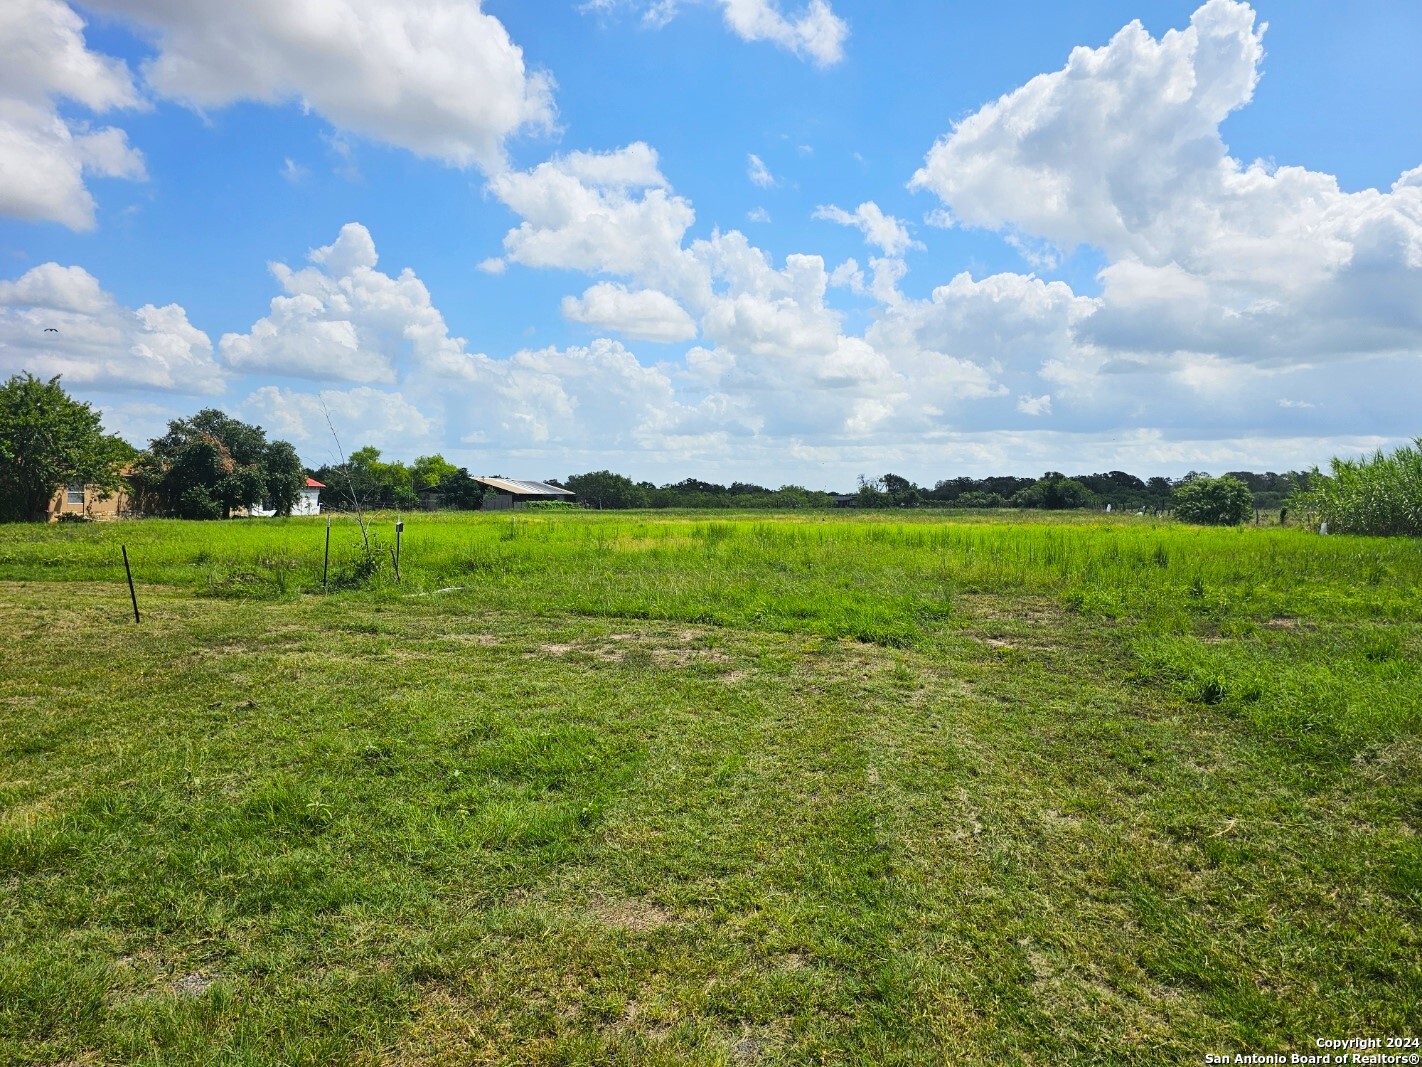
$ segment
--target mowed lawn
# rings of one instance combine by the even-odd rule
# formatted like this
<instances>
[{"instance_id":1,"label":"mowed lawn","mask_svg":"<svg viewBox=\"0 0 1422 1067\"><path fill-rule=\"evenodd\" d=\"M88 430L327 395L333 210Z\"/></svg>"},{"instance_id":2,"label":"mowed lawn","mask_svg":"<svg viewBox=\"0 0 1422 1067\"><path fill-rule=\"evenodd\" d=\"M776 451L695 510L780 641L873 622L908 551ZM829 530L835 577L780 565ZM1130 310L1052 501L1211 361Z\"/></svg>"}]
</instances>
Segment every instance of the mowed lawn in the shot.
<instances>
[{"instance_id":1,"label":"mowed lawn","mask_svg":"<svg viewBox=\"0 0 1422 1067\"><path fill-rule=\"evenodd\" d=\"M1206 1053L1315 1052L1314 1039L1422 1034L1422 545L1279 530L1202 531L1135 517L644 515L409 517L399 581L362 570L354 526L338 521L326 593L321 592L323 522L142 523L0 532L0 1063L81 1064L922 1064L1203 1063ZM143 622L133 624L118 545L134 557ZM377 519L381 554L394 543L389 516Z\"/></svg>"}]
</instances>

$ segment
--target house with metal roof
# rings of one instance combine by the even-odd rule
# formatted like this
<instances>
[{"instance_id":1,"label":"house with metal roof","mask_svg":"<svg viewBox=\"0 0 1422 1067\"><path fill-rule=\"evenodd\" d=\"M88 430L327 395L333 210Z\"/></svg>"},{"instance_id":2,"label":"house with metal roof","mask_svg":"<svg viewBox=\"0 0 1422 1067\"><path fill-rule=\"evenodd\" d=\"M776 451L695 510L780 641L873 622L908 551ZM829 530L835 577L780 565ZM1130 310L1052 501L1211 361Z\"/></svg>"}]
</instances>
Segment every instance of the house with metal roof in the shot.
<instances>
[{"instance_id":1,"label":"house with metal roof","mask_svg":"<svg viewBox=\"0 0 1422 1067\"><path fill-rule=\"evenodd\" d=\"M551 501L575 502L576 496L573 492L544 482L490 477L475 477L474 481L494 491L496 495L486 497L483 503L483 510L517 510L532 502Z\"/></svg>"}]
</instances>

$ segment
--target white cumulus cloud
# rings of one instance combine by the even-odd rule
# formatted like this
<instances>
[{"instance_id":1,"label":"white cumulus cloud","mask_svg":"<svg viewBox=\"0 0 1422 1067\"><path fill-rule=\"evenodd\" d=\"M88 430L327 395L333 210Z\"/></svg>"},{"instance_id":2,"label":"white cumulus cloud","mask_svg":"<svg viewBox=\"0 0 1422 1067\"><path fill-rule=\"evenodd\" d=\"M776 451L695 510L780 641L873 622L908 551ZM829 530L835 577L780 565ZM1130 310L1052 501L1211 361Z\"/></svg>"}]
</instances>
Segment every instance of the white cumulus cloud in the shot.
<instances>
[{"instance_id":1,"label":"white cumulus cloud","mask_svg":"<svg viewBox=\"0 0 1422 1067\"><path fill-rule=\"evenodd\" d=\"M463 339L450 337L447 326L423 282L408 268L393 277L376 269L378 257L370 231L356 222L344 226L335 242L310 252L310 266L296 271L279 262L269 267L286 294L272 299L269 314L256 322L246 334L230 333L222 337L219 348L223 361L234 370L275 374L319 380L394 384L402 366L422 366L452 374L466 373L470 358Z\"/></svg>"},{"instance_id":2,"label":"white cumulus cloud","mask_svg":"<svg viewBox=\"0 0 1422 1067\"><path fill-rule=\"evenodd\" d=\"M65 267L53 262L39 265L13 281L0 281L0 370L7 374L27 371L42 377L62 375L67 385L122 390L146 389L198 394L221 391L225 378L213 359L210 338L190 323L181 305L124 307L80 266Z\"/></svg>"},{"instance_id":3,"label":"white cumulus cloud","mask_svg":"<svg viewBox=\"0 0 1422 1067\"><path fill-rule=\"evenodd\" d=\"M1263 47L1252 8L1235 0L1210 0L1193 15L1188 29L1172 30L1156 41L1139 22L1130 23L1101 48L1076 48L1064 69L1038 77L960 122L934 146L910 184L938 193L959 223L991 227L1013 226L1063 245L1093 244L1114 256L1129 254L1159 262L1196 243L1203 201L1224 192L1223 184L1238 168L1228 157L1217 127L1229 113L1251 100Z\"/></svg>"},{"instance_id":4,"label":"white cumulus cloud","mask_svg":"<svg viewBox=\"0 0 1422 1067\"><path fill-rule=\"evenodd\" d=\"M645 144L605 154L613 172L636 169L636 181L587 177L560 160L513 178L523 198L503 197L523 218L504 240L507 261L612 276L567 306L580 309L592 294L663 293L699 323L699 344L666 371L686 396L707 395L699 413L716 411L762 446L808 456L854 448L859 454L1002 432L1102 456L1147 439L1151 458L1195 448L1181 442L1255 440L1266 434L1340 440L1361 425L1396 434L1422 400L1422 317L1421 169L1402 175L1390 190L1345 194L1328 174L1238 162L1219 136L1223 117L1249 101L1259 71L1261 30L1247 4L1209 0L1184 28L1156 40L1134 24L1100 48L1075 50L1063 72L1044 75L959 124L931 150L914 184L942 197L926 225L995 227L1036 268L1054 270L1061 250L1086 242L1105 253L1100 296L1082 297L1066 283L1013 272L977 278L962 272L920 300L903 284L912 237L907 226L868 200L853 212L826 204L819 217L858 228L880 255L828 269L818 255L771 256L734 230L692 238L693 206L672 190ZM835 288L874 300L864 329L828 299ZM1051 420L1052 432L1017 430L1024 418Z\"/></svg>"},{"instance_id":5,"label":"white cumulus cloud","mask_svg":"<svg viewBox=\"0 0 1422 1067\"><path fill-rule=\"evenodd\" d=\"M598 339L588 345L521 351L504 360L480 359L473 381L482 400L467 411L465 442L473 443L500 441L519 447L588 446L609 449L657 447L663 434L674 430L681 408L669 378L661 370L642 365L633 353L614 340Z\"/></svg>"},{"instance_id":6,"label":"white cumulus cloud","mask_svg":"<svg viewBox=\"0 0 1422 1067\"><path fill-rule=\"evenodd\" d=\"M618 276L631 285L603 282L563 303L567 316L618 330L639 316L658 321L656 329L641 326L641 336L657 339L673 336L659 312L674 307L699 320L704 345L686 354L685 372L690 381L734 416L736 425L766 433L867 433L930 425L953 402L999 394L991 369L975 363L976 349L956 356L928 350L906 330L883 332L883 339L845 334L842 314L825 302L830 283L877 295L886 305L904 302L896 287L906 267L893 257L872 260L873 279L867 286L857 263L846 263L829 275L820 256L790 254L779 267L739 231L715 232L707 239L685 240L694 216L690 204L670 191L647 146L636 145L602 157L598 175L588 177L587 157L569 157L492 183L497 193L525 218L505 239L506 259L526 265L569 268ZM853 218L896 251L909 240L901 224L871 205ZM689 339L693 331L674 313L675 333ZM648 316L641 306L655 300L659 314Z\"/></svg>"},{"instance_id":7,"label":"white cumulus cloud","mask_svg":"<svg viewBox=\"0 0 1422 1067\"><path fill-rule=\"evenodd\" d=\"M512 171L491 179L490 191L525 220L504 238L505 259L527 266L565 268L620 275L678 275L684 272L681 242L695 215L688 201L671 193L659 170L656 151L640 141L612 153L574 153L548 161L527 172Z\"/></svg>"},{"instance_id":8,"label":"white cumulus cloud","mask_svg":"<svg viewBox=\"0 0 1422 1067\"><path fill-rule=\"evenodd\" d=\"M671 297L664 293L650 289L631 291L620 285L604 282L591 287L579 298L565 297L562 303L562 312L565 318L603 330L610 330L632 338L664 343L688 340L696 336L696 325L688 313Z\"/></svg>"},{"instance_id":9,"label":"white cumulus cloud","mask_svg":"<svg viewBox=\"0 0 1422 1067\"><path fill-rule=\"evenodd\" d=\"M145 178L142 155L129 145L125 132L115 127L94 128L86 122L62 117L57 102L66 99L96 114L142 105L125 64L89 50L83 37L84 21L66 4L56 0L9 0L0 7L0 166L0 213L30 221L52 220L75 230L93 229L96 203L85 183L85 175L133 179Z\"/></svg>"},{"instance_id":10,"label":"white cumulus cloud","mask_svg":"<svg viewBox=\"0 0 1422 1067\"><path fill-rule=\"evenodd\" d=\"M349 222L331 244L309 252L309 265L298 270L276 262L270 268L284 291L246 334L225 334L220 343L221 358L235 371L359 384L352 389L317 392L266 385L249 395L243 407L274 430L315 448L328 434L321 408L323 398L349 448L368 443L413 449L492 442L502 449L536 449L558 446L594 447L611 442L630 449L657 448L686 432L682 426L702 408L681 401L665 371L644 365L620 342L600 337L583 346L523 350L503 359L469 351L463 338L453 337L423 282L408 268L393 276L379 270L375 242L365 226ZM635 337L663 341L689 339L696 331L690 315L665 293L602 283L564 304L570 319ZM599 182L644 181L648 171L616 166L610 160L581 157L568 168Z\"/></svg>"},{"instance_id":11,"label":"white cumulus cloud","mask_svg":"<svg viewBox=\"0 0 1422 1067\"><path fill-rule=\"evenodd\" d=\"M937 193L959 223L1001 230L1036 266L1051 267L1056 259L1049 246L1093 245L1106 255L1100 300L1072 329L1078 351L1054 364L1053 373L1106 392L1154 375L1198 393L1220 379L1229 360L1299 374L1318 362L1422 355L1422 168L1406 172L1387 190L1343 191L1334 175L1232 157L1220 132L1225 117L1249 103L1260 74L1264 29L1250 6L1238 0L1207 0L1186 26L1154 39L1137 21L1099 48L1076 48L1062 70L1039 76L960 122L931 149L911 185Z\"/></svg>"},{"instance_id":12,"label":"white cumulus cloud","mask_svg":"<svg viewBox=\"0 0 1422 1067\"><path fill-rule=\"evenodd\" d=\"M189 0L92 0L88 6L130 19L153 34L158 54L142 67L146 83L158 94L198 108L214 108L245 100L271 103L298 100L340 128L458 166L503 167L503 141L522 130L547 128L553 120L553 82L549 74L528 70L522 52L497 18L481 10L480 0L251 0L240 3L194 3Z\"/></svg>"},{"instance_id":13,"label":"white cumulus cloud","mask_svg":"<svg viewBox=\"0 0 1422 1067\"><path fill-rule=\"evenodd\" d=\"M460 426L460 444L522 457L546 456L559 463L596 462L600 456L664 454L713 439L724 442L725 435L743 422L730 398L712 395L693 401L682 400L672 379L663 368L647 366L618 341L600 337L586 345L522 350L505 359L476 356L464 383L444 382L443 397L449 421Z\"/></svg>"},{"instance_id":14,"label":"white cumulus cloud","mask_svg":"<svg viewBox=\"0 0 1422 1067\"><path fill-rule=\"evenodd\" d=\"M713 0L721 9L724 23L735 35L748 42L770 42L789 52L823 67L831 66L842 60L849 29L847 22L835 13L827 0L811 0L796 12L786 15L776 0ZM665 26L677 15L679 9L697 0L585 0L578 8L586 13L608 14L625 7L640 9L644 25L654 28Z\"/></svg>"},{"instance_id":15,"label":"white cumulus cloud","mask_svg":"<svg viewBox=\"0 0 1422 1067\"><path fill-rule=\"evenodd\" d=\"M747 41L767 41L823 67L838 63L843 57L843 47L849 33L848 23L834 13L827 0L811 0L799 13L788 17L780 11L776 0L720 0L726 25L737 35Z\"/></svg>"},{"instance_id":16,"label":"white cumulus cloud","mask_svg":"<svg viewBox=\"0 0 1422 1067\"><path fill-rule=\"evenodd\" d=\"M311 393L263 385L240 402L240 414L265 428L271 438L291 441L310 462L339 462L336 442L330 433L333 426L345 451L369 445L402 453L435 446L436 423L400 393L363 386L344 391L336 390Z\"/></svg>"}]
</instances>

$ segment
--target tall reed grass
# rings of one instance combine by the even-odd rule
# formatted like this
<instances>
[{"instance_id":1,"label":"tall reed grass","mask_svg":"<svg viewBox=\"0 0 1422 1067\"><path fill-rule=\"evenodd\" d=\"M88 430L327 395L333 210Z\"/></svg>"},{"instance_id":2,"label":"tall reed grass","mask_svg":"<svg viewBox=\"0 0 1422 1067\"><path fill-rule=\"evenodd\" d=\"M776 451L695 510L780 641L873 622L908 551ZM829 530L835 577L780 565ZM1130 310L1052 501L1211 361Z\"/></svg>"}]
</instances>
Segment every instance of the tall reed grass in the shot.
<instances>
[{"instance_id":1,"label":"tall reed grass","mask_svg":"<svg viewBox=\"0 0 1422 1067\"><path fill-rule=\"evenodd\" d=\"M1308 490L1295 496L1294 506L1328 524L1331 532L1383 536L1422 536L1422 437L1411 446L1403 446L1389 454L1380 450L1370 457L1353 459L1333 458L1328 476L1315 472Z\"/></svg>"}]
</instances>

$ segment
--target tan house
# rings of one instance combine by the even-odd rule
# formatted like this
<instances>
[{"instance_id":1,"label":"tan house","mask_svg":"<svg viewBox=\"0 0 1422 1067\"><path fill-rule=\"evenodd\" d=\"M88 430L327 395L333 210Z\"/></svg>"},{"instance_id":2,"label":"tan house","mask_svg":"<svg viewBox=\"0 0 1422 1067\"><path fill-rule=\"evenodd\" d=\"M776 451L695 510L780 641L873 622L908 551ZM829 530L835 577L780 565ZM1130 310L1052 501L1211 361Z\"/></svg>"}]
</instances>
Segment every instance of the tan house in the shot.
<instances>
[{"instance_id":1,"label":"tan house","mask_svg":"<svg viewBox=\"0 0 1422 1067\"><path fill-rule=\"evenodd\" d=\"M99 521L106 521L143 516L135 512L131 487L125 482L121 488L108 495L96 486L75 482L60 488L50 502L47 521L55 522L68 515ZM325 485L307 477L291 515L320 515L319 493ZM276 513L255 508L251 510L237 508L232 511L233 517L269 517ZM120 473L126 476L132 468L126 468Z\"/></svg>"},{"instance_id":2,"label":"tan house","mask_svg":"<svg viewBox=\"0 0 1422 1067\"><path fill-rule=\"evenodd\" d=\"M98 487L81 483L72 483L59 489L50 503L48 517L50 522L59 521L62 516L69 515L102 521L129 517L133 514L130 492L127 486L107 495Z\"/></svg>"}]
</instances>

